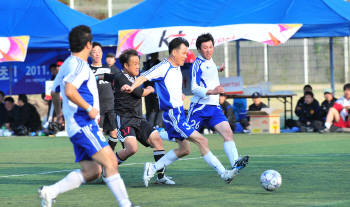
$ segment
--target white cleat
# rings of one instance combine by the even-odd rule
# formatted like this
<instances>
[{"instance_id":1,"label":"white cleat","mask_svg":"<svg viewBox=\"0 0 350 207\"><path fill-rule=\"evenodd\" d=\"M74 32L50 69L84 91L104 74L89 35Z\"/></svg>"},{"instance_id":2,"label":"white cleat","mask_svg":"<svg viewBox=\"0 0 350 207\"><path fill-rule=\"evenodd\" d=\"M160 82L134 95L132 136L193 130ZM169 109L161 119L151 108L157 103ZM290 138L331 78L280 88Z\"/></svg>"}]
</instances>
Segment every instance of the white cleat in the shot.
<instances>
[{"instance_id":1,"label":"white cleat","mask_svg":"<svg viewBox=\"0 0 350 207\"><path fill-rule=\"evenodd\" d=\"M52 203L55 203L55 198L51 196L47 186L42 186L42 187L38 189L38 193L39 197L41 200L41 207L52 207Z\"/></svg>"},{"instance_id":2,"label":"white cleat","mask_svg":"<svg viewBox=\"0 0 350 207\"><path fill-rule=\"evenodd\" d=\"M144 166L144 168L143 181L145 186L148 187L149 182L154 175L155 175L156 171L154 168L152 163L150 162L146 162Z\"/></svg>"},{"instance_id":3,"label":"white cleat","mask_svg":"<svg viewBox=\"0 0 350 207\"><path fill-rule=\"evenodd\" d=\"M158 177L155 182L157 184L175 185L174 184L176 183L172 180L173 179L167 176L165 174L164 177L160 179Z\"/></svg>"},{"instance_id":4,"label":"white cleat","mask_svg":"<svg viewBox=\"0 0 350 207\"><path fill-rule=\"evenodd\" d=\"M221 177L227 184L231 183L235 176L238 175L239 171L235 168L231 170L225 170L225 171L221 176Z\"/></svg>"}]
</instances>

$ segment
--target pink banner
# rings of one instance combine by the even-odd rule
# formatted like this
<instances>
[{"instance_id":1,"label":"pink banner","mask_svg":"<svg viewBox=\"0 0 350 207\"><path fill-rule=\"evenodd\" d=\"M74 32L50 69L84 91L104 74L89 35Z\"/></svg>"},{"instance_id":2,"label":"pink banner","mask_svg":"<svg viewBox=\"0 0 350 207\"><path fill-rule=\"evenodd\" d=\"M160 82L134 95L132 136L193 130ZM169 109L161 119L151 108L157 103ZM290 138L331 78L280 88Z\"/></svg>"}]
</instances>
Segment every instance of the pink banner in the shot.
<instances>
[{"instance_id":1,"label":"pink banner","mask_svg":"<svg viewBox=\"0 0 350 207\"><path fill-rule=\"evenodd\" d=\"M15 37L0 37L0 62L18 61L23 62L25 59L28 47L29 40L29 36L17 36Z\"/></svg>"}]
</instances>

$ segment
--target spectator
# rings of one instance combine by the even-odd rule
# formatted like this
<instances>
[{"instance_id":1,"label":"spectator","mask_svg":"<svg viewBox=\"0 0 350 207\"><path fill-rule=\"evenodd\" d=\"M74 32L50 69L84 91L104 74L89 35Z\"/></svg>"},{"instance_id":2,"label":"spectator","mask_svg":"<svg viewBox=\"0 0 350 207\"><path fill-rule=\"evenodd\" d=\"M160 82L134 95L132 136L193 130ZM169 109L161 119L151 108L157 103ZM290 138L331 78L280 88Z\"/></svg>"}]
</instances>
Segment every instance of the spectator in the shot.
<instances>
[{"instance_id":1,"label":"spectator","mask_svg":"<svg viewBox=\"0 0 350 207\"><path fill-rule=\"evenodd\" d=\"M147 121L153 126L162 126L162 112L159 108L159 102L158 97L156 93L152 93L145 97L146 117ZM154 66L160 63L159 57L159 53L157 52L149 55L150 58L147 61L143 63L144 67L143 70L146 71L150 69ZM148 81L143 84L145 88L149 86L155 87L153 82Z\"/></svg>"},{"instance_id":2,"label":"spectator","mask_svg":"<svg viewBox=\"0 0 350 207\"><path fill-rule=\"evenodd\" d=\"M6 111L6 119L5 124L6 128L11 130L13 131L20 125L20 121L19 108L14 102L14 99L11 97L6 97L4 101L5 104L4 104Z\"/></svg>"},{"instance_id":3,"label":"spectator","mask_svg":"<svg viewBox=\"0 0 350 207\"><path fill-rule=\"evenodd\" d=\"M38 112L34 106L32 104L28 103L28 99L26 95L24 94L20 94L18 97L18 101L17 103L19 107L19 113L20 117L21 117L19 121L20 125L21 125L27 128L29 132L36 132L40 130L41 128L41 123L40 116Z\"/></svg>"},{"instance_id":4,"label":"spectator","mask_svg":"<svg viewBox=\"0 0 350 207\"><path fill-rule=\"evenodd\" d=\"M4 105L4 101L5 95L3 91L0 91L0 127L1 127L5 124L6 118L6 110Z\"/></svg>"},{"instance_id":5,"label":"spectator","mask_svg":"<svg viewBox=\"0 0 350 207\"><path fill-rule=\"evenodd\" d=\"M60 69L60 68L64 62L62 59L58 59L56 62L56 64L57 68L56 66L57 74L58 72Z\"/></svg>"},{"instance_id":6,"label":"spectator","mask_svg":"<svg viewBox=\"0 0 350 207\"><path fill-rule=\"evenodd\" d=\"M331 89L325 89L324 92L324 96L325 100L322 102L320 112L320 116L323 121L327 120L326 119L326 117L330 108L333 107L333 106L337 99L334 97L332 92Z\"/></svg>"},{"instance_id":7,"label":"spectator","mask_svg":"<svg viewBox=\"0 0 350 207\"><path fill-rule=\"evenodd\" d=\"M51 74L51 80L54 80L58 72L57 65L58 64L54 63L49 66L49 67Z\"/></svg>"},{"instance_id":8,"label":"spectator","mask_svg":"<svg viewBox=\"0 0 350 207\"><path fill-rule=\"evenodd\" d=\"M297 113L297 111L301 109L301 104L302 106L305 102L304 97L303 95L298 101L295 109L295 113ZM312 92L312 90L313 90L311 85L308 84L304 86L303 90L304 94L306 92ZM315 102L316 100L318 104L318 102L316 99Z\"/></svg>"},{"instance_id":9,"label":"spectator","mask_svg":"<svg viewBox=\"0 0 350 207\"><path fill-rule=\"evenodd\" d=\"M118 69L115 64L116 62L115 54L113 53L108 53L105 60L106 60L106 63L111 70L111 73L114 74L115 74Z\"/></svg>"},{"instance_id":10,"label":"spectator","mask_svg":"<svg viewBox=\"0 0 350 207\"><path fill-rule=\"evenodd\" d=\"M231 105L231 104L226 101L227 97L225 94L220 94L219 98L219 102L225 116L226 116L231 128L234 133L235 129L235 123L236 121L232 106Z\"/></svg>"},{"instance_id":11,"label":"spectator","mask_svg":"<svg viewBox=\"0 0 350 207\"><path fill-rule=\"evenodd\" d=\"M340 98L334 103L333 107L330 108L326 118L325 126L326 128L321 132L333 132L338 130L338 128L350 128L350 121L349 117L350 107L350 83L346 83L343 88L344 92L344 96Z\"/></svg>"},{"instance_id":12,"label":"spectator","mask_svg":"<svg viewBox=\"0 0 350 207\"><path fill-rule=\"evenodd\" d=\"M321 127L322 127L322 123L320 119L320 107L318 102L314 97L313 93L307 90L304 94L304 103L301 105L299 110L297 110L296 114L299 118L297 125L300 129L301 132L320 131Z\"/></svg>"},{"instance_id":13,"label":"spectator","mask_svg":"<svg viewBox=\"0 0 350 207\"><path fill-rule=\"evenodd\" d=\"M236 121L238 121L242 127L242 129L243 130L239 131L239 127L237 128L236 126L235 130L237 130L234 132L240 132L249 133L249 128L248 130L249 122L247 114L247 99L245 98L235 98L233 101L233 110L235 114Z\"/></svg>"},{"instance_id":14,"label":"spectator","mask_svg":"<svg viewBox=\"0 0 350 207\"><path fill-rule=\"evenodd\" d=\"M252 95L253 104L250 105L248 109L248 111L259 111L263 108L267 108L267 105L262 102L261 98L261 94L258 92L254 92Z\"/></svg>"}]
</instances>

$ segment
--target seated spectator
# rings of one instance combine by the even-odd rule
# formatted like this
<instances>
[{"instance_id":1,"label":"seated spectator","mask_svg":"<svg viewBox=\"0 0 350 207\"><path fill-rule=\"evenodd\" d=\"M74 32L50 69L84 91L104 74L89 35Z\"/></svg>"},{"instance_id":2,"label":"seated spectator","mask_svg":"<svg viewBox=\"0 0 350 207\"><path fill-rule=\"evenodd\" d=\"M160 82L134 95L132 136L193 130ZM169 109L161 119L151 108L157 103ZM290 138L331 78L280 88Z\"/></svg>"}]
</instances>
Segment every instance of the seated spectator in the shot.
<instances>
[{"instance_id":1,"label":"seated spectator","mask_svg":"<svg viewBox=\"0 0 350 207\"><path fill-rule=\"evenodd\" d=\"M295 112L295 114L297 110L300 110L300 106L304 104L305 103L304 96L302 96L298 101L296 105ZM312 92L312 90L313 90L311 85L308 84L304 86L303 90L304 94L306 92ZM317 100L316 100L318 104L319 104Z\"/></svg>"},{"instance_id":2,"label":"seated spectator","mask_svg":"<svg viewBox=\"0 0 350 207\"><path fill-rule=\"evenodd\" d=\"M14 102L14 99L11 97L6 97L4 101L4 104L6 112L6 117L5 124L6 128L12 131L13 131L20 125L20 121L19 108Z\"/></svg>"},{"instance_id":3,"label":"seated spectator","mask_svg":"<svg viewBox=\"0 0 350 207\"><path fill-rule=\"evenodd\" d=\"M324 121L326 120L326 117L330 108L333 107L333 106L337 99L334 97L332 92L331 89L325 89L324 92L324 97L326 99L322 102L320 112L320 116L323 122Z\"/></svg>"},{"instance_id":4,"label":"seated spectator","mask_svg":"<svg viewBox=\"0 0 350 207\"><path fill-rule=\"evenodd\" d=\"M325 126L326 128L321 132L333 132L338 131L339 128L350 128L350 121L349 117L350 107L350 83L346 83L343 88L344 92L344 96L340 98L334 103L333 107L330 108L326 118Z\"/></svg>"},{"instance_id":5,"label":"seated spectator","mask_svg":"<svg viewBox=\"0 0 350 207\"><path fill-rule=\"evenodd\" d=\"M25 126L28 130L30 132L36 132L40 130L41 128L41 123L40 116L36 109L32 104L28 103L28 99L26 95L24 94L20 94L18 97L18 102L20 118L20 122L19 120L20 125Z\"/></svg>"},{"instance_id":6,"label":"seated spectator","mask_svg":"<svg viewBox=\"0 0 350 207\"><path fill-rule=\"evenodd\" d=\"M248 111L261 111L262 108L268 108L268 106L262 102L261 98L261 94L258 92L254 92L252 95L253 104L250 105L248 109Z\"/></svg>"},{"instance_id":7,"label":"seated spectator","mask_svg":"<svg viewBox=\"0 0 350 207\"><path fill-rule=\"evenodd\" d=\"M303 104L299 106L298 110L296 110L296 114L299 118L297 124L300 129L301 132L320 131L320 130L322 126L322 122L320 119L320 107L318 102L314 97L313 93L309 91L308 91L304 93L304 102Z\"/></svg>"},{"instance_id":8,"label":"seated spectator","mask_svg":"<svg viewBox=\"0 0 350 207\"><path fill-rule=\"evenodd\" d=\"M243 130L241 131L239 131L240 127L236 127L235 130L235 132L243 132L247 133L249 132L248 128L249 124L247 113L247 102L246 98L235 98L233 101L233 110L235 114L235 118L236 120L241 126Z\"/></svg>"},{"instance_id":9,"label":"seated spectator","mask_svg":"<svg viewBox=\"0 0 350 207\"><path fill-rule=\"evenodd\" d=\"M3 91L0 91L0 128L5 124L6 118L6 110L4 105L4 101L5 95Z\"/></svg>"},{"instance_id":10,"label":"seated spectator","mask_svg":"<svg viewBox=\"0 0 350 207\"><path fill-rule=\"evenodd\" d=\"M233 132L235 131L235 123L236 121L232 106L226 101L227 97L226 95L222 94L220 94L219 98L219 102L224 114L226 117L228 121Z\"/></svg>"}]
</instances>

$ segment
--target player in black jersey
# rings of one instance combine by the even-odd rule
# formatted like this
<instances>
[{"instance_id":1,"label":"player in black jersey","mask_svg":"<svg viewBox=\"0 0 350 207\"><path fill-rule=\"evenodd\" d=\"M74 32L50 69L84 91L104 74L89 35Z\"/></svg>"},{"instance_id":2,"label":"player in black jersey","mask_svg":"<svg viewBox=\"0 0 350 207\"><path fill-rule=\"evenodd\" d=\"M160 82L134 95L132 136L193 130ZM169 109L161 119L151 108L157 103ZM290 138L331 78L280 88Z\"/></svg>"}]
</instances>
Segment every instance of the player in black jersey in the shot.
<instances>
[{"instance_id":1,"label":"player in black jersey","mask_svg":"<svg viewBox=\"0 0 350 207\"><path fill-rule=\"evenodd\" d=\"M109 143L113 149L117 141L117 128L115 120L115 114L113 104L114 106L114 97L112 85L111 83L106 81L97 79L97 83L99 96L100 110L100 121L99 125L104 131L109 133ZM97 42L93 42L91 53L92 63L90 66L91 69L96 76L104 74L115 74L117 70L116 68L111 68L107 65L102 65L102 56L103 56L101 44Z\"/></svg>"}]
</instances>

